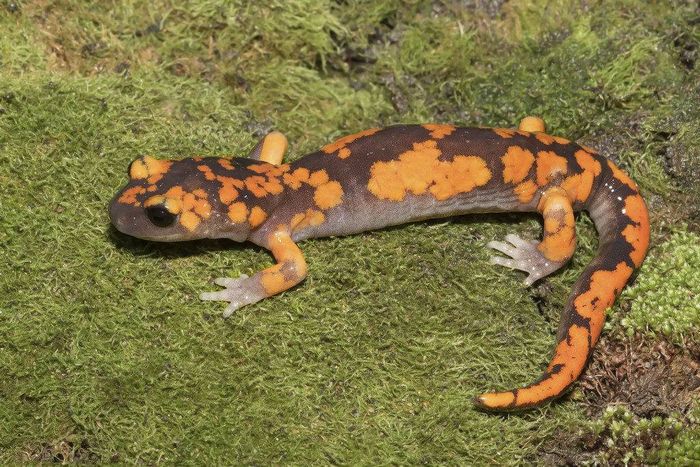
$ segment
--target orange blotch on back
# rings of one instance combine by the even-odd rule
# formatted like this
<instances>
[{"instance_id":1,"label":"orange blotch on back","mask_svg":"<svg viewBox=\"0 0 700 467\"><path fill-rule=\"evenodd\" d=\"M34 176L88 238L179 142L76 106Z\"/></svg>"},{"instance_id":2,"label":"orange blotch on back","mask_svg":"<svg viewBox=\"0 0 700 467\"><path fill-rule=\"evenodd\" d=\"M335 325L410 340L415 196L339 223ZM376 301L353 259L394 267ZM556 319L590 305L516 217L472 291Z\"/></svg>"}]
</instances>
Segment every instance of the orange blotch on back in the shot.
<instances>
[{"instance_id":1,"label":"orange blotch on back","mask_svg":"<svg viewBox=\"0 0 700 467\"><path fill-rule=\"evenodd\" d=\"M451 134L451 133L455 131L455 126L447 124L424 124L423 127L430 132L431 137L436 139L440 139Z\"/></svg>"},{"instance_id":2,"label":"orange blotch on back","mask_svg":"<svg viewBox=\"0 0 700 467\"><path fill-rule=\"evenodd\" d=\"M346 158L350 156L351 152L347 145L363 137L372 135L381 130L378 128L372 128L353 134L345 136L333 142L322 147L322 151L328 154L338 151L342 151L338 154L341 158Z\"/></svg>"},{"instance_id":3,"label":"orange blotch on back","mask_svg":"<svg viewBox=\"0 0 700 467\"><path fill-rule=\"evenodd\" d=\"M506 154L501 157L504 166L503 173L503 178L505 183L518 183L525 179L530 170L535 159L533 153L519 146L509 146Z\"/></svg>"},{"instance_id":4,"label":"orange blotch on back","mask_svg":"<svg viewBox=\"0 0 700 467\"><path fill-rule=\"evenodd\" d=\"M591 154L583 150L578 150L574 155L577 162L581 168L585 171L591 172L595 176L599 175L601 171L601 166L600 162L595 159Z\"/></svg>"},{"instance_id":5,"label":"orange blotch on back","mask_svg":"<svg viewBox=\"0 0 700 467\"><path fill-rule=\"evenodd\" d=\"M516 133L515 130L502 128L492 128L492 131L502 138L510 138Z\"/></svg>"},{"instance_id":6,"label":"orange blotch on back","mask_svg":"<svg viewBox=\"0 0 700 467\"><path fill-rule=\"evenodd\" d=\"M590 195L594 179L601 171L601 163L584 150L578 150L575 154L576 161L583 170L581 173L569 176L562 182L562 186L567 192L571 201L576 201L585 202Z\"/></svg>"},{"instance_id":7,"label":"orange blotch on back","mask_svg":"<svg viewBox=\"0 0 700 467\"><path fill-rule=\"evenodd\" d=\"M289 173L285 173L283 176L283 182L288 186L296 190L296 189L300 188L302 184L308 181L310 173L308 169L304 168L296 168L293 172Z\"/></svg>"},{"instance_id":8,"label":"orange blotch on back","mask_svg":"<svg viewBox=\"0 0 700 467\"><path fill-rule=\"evenodd\" d=\"M537 140L544 144L548 145L552 144L555 141L553 137L544 133L535 133L535 136Z\"/></svg>"},{"instance_id":9,"label":"orange blotch on back","mask_svg":"<svg viewBox=\"0 0 700 467\"><path fill-rule=\"evenodd\" d=\"M255 196L259 198L264 197L268 194L266 190L263 185L266 181L265 177L259 176L248 176L244 181L246 189L252 193Z\"/></svg>"},{"instance_id":10,"label":"orange blotch on back","mask_svg":"<svg viewBox=\"0 0 700 467\"><path fill-rule=\"evenodd\" d=\"M536 174L537 182L539 186L543 186L549 183L557 174L565 174L567 170L567 163L566 158L559 156L552 151L539 151L537 154L536 165L537 163Z\"/></svg>"},{"instance_id":11,"label":"orange blotch on back","mask_svg":"<svg viewBox=\"0 0 700 467\"><path fill-rule=\"evenodd\" d=\"M413 149L400 154L397 160L385 162L375 162L371 169L371 177L367 186L368 190L381 199L397 201L403 200L407 193L419 195L429 191L437 200L443 200L460 193L468 192L479 186L486 184L492 175L485 162L482 158L475 156L456 155L451 162L438 160L441 153L435 140L428 140L423 142L413 144Z\"/></svg>"},{"instance_id":12,"label":"orange blotch on back","mask_svg":"<svg viewBox=\"0 0 700 467\"><path fill-rule=\"evenodd\" d=\"M438 167L439 171L435 174L434 183L430 190L434 197L439 200L444 200L461 193L466 193L471 191L476 187L485 185L491 178L492 175L485 162L482 158L475 156L470 156L456 155L451 164L443 161Z\"/></svg>"}]
</instances>

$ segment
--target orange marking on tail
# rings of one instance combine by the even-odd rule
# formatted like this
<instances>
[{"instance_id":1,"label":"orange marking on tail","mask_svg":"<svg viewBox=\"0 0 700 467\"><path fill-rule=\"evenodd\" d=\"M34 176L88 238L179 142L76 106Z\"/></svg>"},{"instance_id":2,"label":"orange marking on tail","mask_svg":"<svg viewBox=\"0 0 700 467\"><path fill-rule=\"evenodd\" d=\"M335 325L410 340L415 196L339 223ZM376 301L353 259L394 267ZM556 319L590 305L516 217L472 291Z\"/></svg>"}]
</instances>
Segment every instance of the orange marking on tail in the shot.
<instances>
[{"instance_id":1,"label":"orange marking on tail","mask_svg":"<svg viewBox=\"0 0 700 467\"><path fill-rule=\"evenodd\" d=\"M636 266L639 267L645 258L649 243L650 231L650 227L647 208L645 202L639 194L625 197L625 214L636 224L630 224L626 226L622 233L627 242L631 244L633 248L630 256Z\"/></svg>"}]
</instances>

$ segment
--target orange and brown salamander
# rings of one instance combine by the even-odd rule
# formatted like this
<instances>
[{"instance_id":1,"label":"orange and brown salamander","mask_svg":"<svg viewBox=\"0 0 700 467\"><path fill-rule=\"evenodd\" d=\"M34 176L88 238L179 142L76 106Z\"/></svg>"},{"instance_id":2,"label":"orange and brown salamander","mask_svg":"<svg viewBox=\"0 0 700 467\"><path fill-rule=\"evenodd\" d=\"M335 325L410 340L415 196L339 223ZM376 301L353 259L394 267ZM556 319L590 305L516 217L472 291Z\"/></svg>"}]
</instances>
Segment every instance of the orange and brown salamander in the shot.
<instances>
[{"instance_id":1,"label":"orange and brown salamander","mask_svg":"<svg viewBox=\"0 0 700 467\"><path fill-rule=\"evenodd\" d=\"M645 257L649 241L648 211L636 184L614 164L589 148L545 133L543 120L527 116L517 129L468 128L442 124L404 125L370 129L340 139L293 162L281 164L288 140L276 131L262 139L248 158L192 158L164 161L145 156L130 163L128 184L116 195L109 208L112 225L125 234L149 240L174 241L207 238L228 238L240 242L248 240L271 251L277 263L251 277L221 278L214 281L225 289L201 294L201 299L228 301L225 317L242 307L292 288L307 276L307 265L297 242L308 238L346 235L414 221L479 212L539 212L545 220L542 241L527 240L513 234L487 245L505 256L494 256L490 262L527 272L527 285L560 269L573 255L576 242L574 212L588 210L600 235L599 250L575 284L562 315L554 356L542 377L527 387L503 392L484 393L474 400L480 408L502 411L536 406L563 394L580 375L600 335L606 312Z\"/></svg>"}]
</instances>

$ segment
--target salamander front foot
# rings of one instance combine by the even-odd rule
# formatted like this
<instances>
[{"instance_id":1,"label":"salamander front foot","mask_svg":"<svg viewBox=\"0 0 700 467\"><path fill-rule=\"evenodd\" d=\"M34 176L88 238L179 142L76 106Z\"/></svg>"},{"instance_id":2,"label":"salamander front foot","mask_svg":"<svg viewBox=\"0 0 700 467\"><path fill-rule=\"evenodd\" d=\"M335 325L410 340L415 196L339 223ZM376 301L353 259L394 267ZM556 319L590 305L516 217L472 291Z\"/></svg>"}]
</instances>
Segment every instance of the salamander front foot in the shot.
<instances>
[{"instance_id":1,"label":"salamander front foot","mask_svg":"<svg viewBox=\"0 0 700 467\"><path fill-rule=\"evenodd\" d=\"M255 281L243 273L239 278L218 278L213 281L220 286L227 288L216 292L204 292L200 294L200 300L217 301L227 301L229 303L222 316L226 318L233 314L235 311L243 306L257 302L263 298Z\"/></svg>"},{"instance_id":2,"label":"salamander front foot","mask_svg":"<svg viewBox=\"0 0 700 467\"><path fill-rule=\"evenodd\" d=\"M525 240L514 234L509 234L504 238L508 243L504 242L494 241L489 242L487 246L500 252L508 257L496 256L492 256L490 259L491 264L496 264L510 268L523 271L529 274L524 283L529 286L538 280L551 274L563 266L566 262L549 261L539 249L540 242L533 240Z\"/></svg>"}]
</instances>

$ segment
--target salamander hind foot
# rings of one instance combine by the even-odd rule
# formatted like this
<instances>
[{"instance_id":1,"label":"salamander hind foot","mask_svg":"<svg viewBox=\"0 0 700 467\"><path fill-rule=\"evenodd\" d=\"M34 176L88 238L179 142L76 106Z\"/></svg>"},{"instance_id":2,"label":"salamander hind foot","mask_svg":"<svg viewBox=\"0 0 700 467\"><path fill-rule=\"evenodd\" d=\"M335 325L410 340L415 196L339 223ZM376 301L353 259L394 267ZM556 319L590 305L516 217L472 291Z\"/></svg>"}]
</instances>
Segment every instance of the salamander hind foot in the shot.
<instances>
[{"instance_id":1,"label":"salamander hind foot","mask_svg":"<svg viewBox=\"0 0 700 467\"><path fill-rule=\"evenodd\" d=\"M508 234L504 239L509 243L497 241L492 241L487 244L488 247L494 249L507 256L492 256L490 259L491 264L496 264L528 273L528 277L523 281L527 286L531 285L538 280L551 274L561 268L567 261L553 261L546 258L539 248L540 242L533 240L526 240L514 234Z\"/></svg>"}]
</instances>

